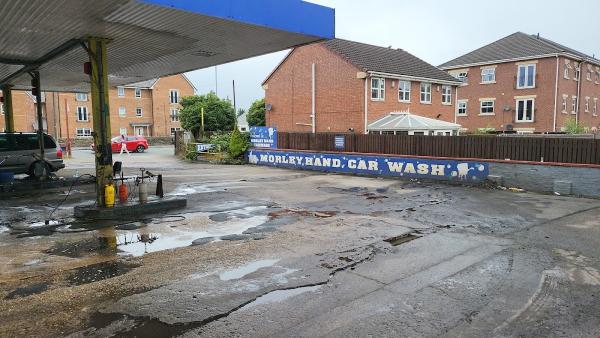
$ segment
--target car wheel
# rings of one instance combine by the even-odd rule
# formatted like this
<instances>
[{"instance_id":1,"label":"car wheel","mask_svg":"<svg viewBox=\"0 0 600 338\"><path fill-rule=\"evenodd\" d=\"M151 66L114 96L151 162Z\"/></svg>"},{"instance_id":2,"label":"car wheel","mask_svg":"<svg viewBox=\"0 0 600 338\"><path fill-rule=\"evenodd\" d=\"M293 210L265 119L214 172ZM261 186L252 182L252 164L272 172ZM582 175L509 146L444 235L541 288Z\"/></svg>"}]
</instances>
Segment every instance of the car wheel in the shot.
<instances>
[{"instance_id":1,"label":"car wheel","mask_svg":"<svg viewBox=\"0 0 600 338\"><path fill-rule=\"evenodd\" d=\"M139 153L143 153L145 151L145 147L141 145L138 145L136 149L136 152Z\"/></svg>"},{"instance_id":2,"label":"car wheel","mask_svg":"<svg viewBox=\"0 0 600 338\"><path fill-rule=\"evenodd\" d=\"M51 171L49 166L46 162L38 161L33 163L30 167L28 174L30 176L33 178L40 180L49 177Z\"/></svg>"}]
</instances>

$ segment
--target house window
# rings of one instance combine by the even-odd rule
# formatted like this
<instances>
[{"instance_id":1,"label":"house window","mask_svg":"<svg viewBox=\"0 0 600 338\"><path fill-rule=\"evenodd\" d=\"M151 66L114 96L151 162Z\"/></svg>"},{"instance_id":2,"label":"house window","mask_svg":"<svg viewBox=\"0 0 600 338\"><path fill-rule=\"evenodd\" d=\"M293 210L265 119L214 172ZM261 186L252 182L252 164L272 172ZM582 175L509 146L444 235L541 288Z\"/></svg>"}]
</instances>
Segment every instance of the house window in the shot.
<instances>
[{"instance_id":1,"label":"house window","mask_svg":"<svg viewBox=\"0 0 600 338\"><path fill-rule=\"evenodd\" d=\"M535 64L526 64L524 65L519 65L518 70L517 85L517 89L531 88L535 88L536 66Z\"/></svg>"},{"instance_id":2,"label":"house window","mask_svg":"<svg viewBox=\"0 0 600 338\"><path fill-rule=\"evenodd\" d=\"M136 87L135 90L135 96L136 98L140 98L142 97L142 93L141 88Z\"/></svg>"},{"instance_id":3,"label":"house window","mask_svg":"<svg viewBox=\"0 0 600 338\"><path fill-rule=\"evenodd\" d=\"M178 90L170 90L170 103L173 104L178 104L179 102L179 94Z\"/></svg>"},{"instance_id":4,"label":"house window","mask_svg":"<svg viewBox=\"0 0 600 338\"><path fill-rule=\"evenodd\" d=\"M458 107L457 114L461 116L466 116L467 114L467 101L458 101Z\"/></svg>"},{"instance_id":5,"label":"house window","mask_svg":"<svg viewBox=\"0 0 600 338\"><path fill-rule=\"evenodd\" d=\"M423 103L431 103L431 83L421 83L420 88L420 102Z\"/></svg>"},{"instance_id":6,"label":"house window","mask_svg":"<svg viewBox=\"0 0 600 338\"><path fill-rule=\"evenodd\" d=\"M170 128L171 134L172 135L174 135L176 131L180 131L182 129L180 128Z\"/></svg>"},{"instance_id":7,"label":"house window","mask_svg":"<svg viewBox=\"0 0 600 338\"><path fill-rule=\"evenodd\" d=\"M564 78L566 79L570 79L570 65L566 64L564 68Z\"/></svg>"},{"instance_id":8,"label":"house window","mask_svg":"<svg viewBox=\"0 0 600 338\"><path fill-rule=\"evenodd\" d=\"M592 81L592 72L590 71L588 71L586 77L588 81Z\"/></svg>"},{"instance_id":9,"label":"house window","mask_svg":"<svg viewBox=\"0 0 600 338\"><path fill-rule=\"evenodd\" d=\"M142 117L143 115L142 108L138 107L136 109L136 117Z\"/></svg>"},{"instance_id":10,"label":"house window","mask_svg":"<svg viewBox=\"0 0 600 338\"><path fill-rule=\"evenodd\" d=\"M575 70L575 74L574 79L575 81L579 81L580 79L580 73L581 71L579 67L578 66Z\"/></svg>"},{"instance_id":11,"label":"house window","mask_svg":"<svg viewBox=\"0 0 600 338\"><path fill-rule=\"evenodd\" d=\"M480 114L485 115L493 115L494 113L494 104L495 104L494 100L483 100L481 101L480 102Z\"/></svg>"},{"instance_id":12,"label":"house window","mask_svg":"<svg viewBox=\"0 0 600 338\"><path fill-rule=\"evenodd\" d=\"M594 116L598 116L597 113L597 106L598 98L594 98L594 101L592 111L592 115Z\"/></svg>"},{"instance_id":13,"label":"house window","mask_svg":"<svg viewBox=\"0 0 600 338\"><path fill-rule=\"evenodd\" d=\"M371 81L371 99L374 101L384 101L385 97L385 79L381 78L372 78Z\"/></svg>"},{"instance_id":14,"label":"house window","mask_svg":"<svg viewBox=\"0 0 600 338\"><path fill-rule=\"evenodd\" d=\"M82 102L87 101L88 101L88 95L85 93L76 93L76 101Z\"/></svg>"},{"instance_id":15,"label":"house window","mask_svg":"<svg viewBox=\"0 0 600 338\"><path fill-rule=\"evenodd\" d=\"M481 72L481 82L485 84L486 83L495 83L495 68L483 68Z\"/></svg>"},{"instance_id":16,"label":"house window","mask_svg":"<svg viewBox=\"0 0 600 338\"><path fill-rule=\"evenodd\" d=\"M452 99L452 87L448 85L444 85L443 87L442 85L442 104L449 105L451 105Z\"/></svg>"},{"instance_id":17,"label":"house window","mask_svg":"<svg viewBox=\"0 0 600 338\"><path fill-rule=\"evenodd\" d=\"M91 135L91 129L89 128L76 128L76 136L79 137L90 137Z\"/></svg>"},{"instance_id":18,"label":"house window","mask_svg":"<svg viewBox=\"0 0 600 338\"><path fill-rule=\"evenodd\" d=\"M2 103L0 103L0 114L3 115L5 114L4 109L4 104Z\"/></svg>"},{"instance_id":19,"label":"house window","mask_svg":"<svg viewBox=\"0 0 600 338\"><path fill-rule=\"evenodd\" d=\"M562 112L566 113L567 111L567 101L568 97L567 95L563 95L562 102Z\"/></svg>"},{"instance_id":20,"label":"house window","mask_svg":"<svg viewBox=\"0 0 600 338\"><path fill-rule=\"evenodd\" d=\"M468 73L466 72L461 72L457 74L456 78L462 82L463 84L467 84L468 82Z\"/></svg>"},{"instance_id":21,"label":"house window","mask_svg":"<svg viewBox=\"0 0 600 338\"><path fill-rule=\"evenodd\" d=\"M590 99L591 98L587 97L585 99L585 112L589 112L590 106Z\"/></svg>"},{"instance_id":22,"label":"house window","mask_svg":"<svg viewBox=\"0 0 600 338\"><path fill-rule=\"evenodd\" d=\"M120 106L118 112L119 112L119 116L121 117L125 117L126 115L126 107L122 106Z\"/></svg>"},{"instance_id":23,"label":"house window","mask_svg":"<svg viewBox=\"0 0 600 338\"><path fill-rule=\"evenodd\" d=\"M411 82L407 81L399 81L398 87L399 91L399 101L402 102L410 102L411 86Z\"/></svg>"},{"instance_id":24,"label":"house window","mask_svg":"<svg viewBox=\"0 0 600 338\"><path fill-rule=\"evenodd\" d=\"M179 121L179 109L171 109L171 121L175 122Z\"/></svg>"},{"instance_id":25,"label":"house window","mask_svg":"<svg viewBox=\"0 0 600 338\"><path fill-rule=\"evenodd\" d=\"M572 112L574 115L577 111L578 104L578 100L577 96L573 96L572 99Z\"/></svg>"},{"instance_id":26,"label":"house window","mask_svg":"<svg viewBox=\"0 0 600 338\"><path fill-rule=\"evenodd\" d=\"M521 99L516 101L517 110L516 115L516 122L533 122L534 118L535 100L533 99Z\"/></svg>"},{"instance_id":27,"label":"house window","mask_svg":"<svg viewBox=\"0 0 600 338\"><path fill-rule=\"evenodd\" d=\"M88 114L87 107L83 106L79 106L78 108L77 106L77 121L88 121Z\"/></svg>"},{"instance_id":28,"label":"house window","mask_svg":"<svg viewBox=\"0 0 600 338\"><path fill-rule=\"evenodd\" d=\"M119 86L118 88L117 86L118 96L119 97L124 97L125 95L125 88L121 86Z\"/></svg>"},{"instance_id":29,"label":"house window","mask_svg":"<svg viewBox=\"0 0 600 338\"><path fill-rule=\"evenodd\" d=\"M120 128L119 134L122 135L127 135L127 129L125 128Z\"/></svg>"}]
</instances>

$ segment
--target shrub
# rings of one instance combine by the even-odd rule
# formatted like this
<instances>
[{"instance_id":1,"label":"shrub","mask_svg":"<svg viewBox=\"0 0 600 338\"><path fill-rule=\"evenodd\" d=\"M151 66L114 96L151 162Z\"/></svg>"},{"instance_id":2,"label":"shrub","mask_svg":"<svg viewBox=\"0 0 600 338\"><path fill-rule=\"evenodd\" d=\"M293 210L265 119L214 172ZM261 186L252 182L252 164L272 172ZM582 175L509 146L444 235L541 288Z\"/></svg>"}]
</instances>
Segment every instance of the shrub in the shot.
<instances>
[{"instance_id":1,"label":"shrub","mask_svg":"<svg viewBox=\"0 0 600 338\"><path fill-rule=\"evenodd\" d=\"M249 140L247 134L242 134L239 130L235 129L231 134L228 151L229 156L233 159L237 159L243 156L245 152L249 146Z\"/></svg>"},{"instance_id":2,"label":"shrub","mask_svg":"<svg viewBox=\"0 0 600 338\"><path fill-rule=\"evenodd\" d=\"M216 132L218 133L214 133L208 138L207 143L215 145L214 146L210 152L216 152L214 153L224 152L228 152L230 142L231 134L232 133L222 132Z\"/></svg>"}]
</instances>

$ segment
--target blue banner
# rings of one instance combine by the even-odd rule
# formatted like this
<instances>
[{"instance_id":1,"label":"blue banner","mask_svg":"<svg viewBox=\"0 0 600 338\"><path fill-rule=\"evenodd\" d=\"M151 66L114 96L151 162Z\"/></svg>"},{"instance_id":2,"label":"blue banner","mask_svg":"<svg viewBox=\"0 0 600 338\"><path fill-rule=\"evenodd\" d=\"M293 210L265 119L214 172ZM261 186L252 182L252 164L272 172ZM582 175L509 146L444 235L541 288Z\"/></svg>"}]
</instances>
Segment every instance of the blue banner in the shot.
<instances>
[{"instance_id":1,"label":"blue banner","mask_svg":"<svg viewBox=\"0 0 600 338\"><path fill-rule=\"evenodd\" d=\"M375 156L355 154L316 153L276 151L253 149L248 151L248 161L252 164L288 168L312 170L341 173L364 174L382 176L430 179L453 181L478 182L485 180L489 174L489 164L484 162L478 162L454 160Z\"/></svg>"},{"instance_id":2,"label":"blue banner","mask_svg":"<svg viewBox=\"0 0 600 338\"><path fill-rule=\"evenodd\" d=\"M250 127L250 137L253 147L258 148L262 148L277 149L277 129L272 127Z\"/></svg>"}]
</instances>

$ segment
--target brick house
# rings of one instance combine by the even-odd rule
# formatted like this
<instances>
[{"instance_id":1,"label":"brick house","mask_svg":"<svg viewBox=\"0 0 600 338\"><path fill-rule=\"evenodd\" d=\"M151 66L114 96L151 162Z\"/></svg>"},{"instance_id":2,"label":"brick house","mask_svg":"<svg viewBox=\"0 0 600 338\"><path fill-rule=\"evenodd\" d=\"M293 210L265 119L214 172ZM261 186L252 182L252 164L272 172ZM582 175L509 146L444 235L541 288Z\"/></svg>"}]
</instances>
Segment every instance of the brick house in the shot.
<instances>
[{"instance_id":1,"label":"brick house","mask_svg":"<svg viewBox=\"0 0 600 338\"><path fill-rule=\"evenodd\" d=\"M567 119L572 118L591 131L597 131L600 126L600 118L598 113L600 94L600 60L594 58L539 36L518 32L438 66L463 82L458 89L458 97L456 122L464 127L469 133L481 128L492 129L499 131L515 131L519 133L558 132L563 130Z\"/></svg>"},{"instance_id":2,"label":"brick house","mask_svg":"<svg viewBox=\"0 0 600 338\"><path fill-rule=\"evenodd\" d=\"M170 136L173 131L181 129L178 117L180 97L194 95L195 88L185 75L181 74L162 78L150 80L110 89L109 99L112 135L126 134L131 135L156 136ZM93 127L92 116L91 95L84 93L45 92L42 98L43 102L44 129L52 135L58 138L90 137ZM37 130L36 106L35 99L29 92L21 91L13 91L13 108L15 116L15 130L24 132ZM0 117L0 129L4 130L4 116Z\"/></svg>"},{"instance_id":3,"label":"brick house","mask_svg":"<svg viewBox=\"0 0 600 338\"><path fill-rule=\"evenodd\" d=\"M381 47L340 39L334 39L328 41L304 46L293 49L267 78L263 83L267 108L266 117L266 125L277 127L279 131L298 132L352 132L363 133L368 130L368 125L393 112L406 111L421 116L453 122L455 111L455 90L460 82L450 75L403 50Z\"/></svg>"}]
</instances>

